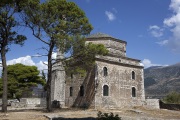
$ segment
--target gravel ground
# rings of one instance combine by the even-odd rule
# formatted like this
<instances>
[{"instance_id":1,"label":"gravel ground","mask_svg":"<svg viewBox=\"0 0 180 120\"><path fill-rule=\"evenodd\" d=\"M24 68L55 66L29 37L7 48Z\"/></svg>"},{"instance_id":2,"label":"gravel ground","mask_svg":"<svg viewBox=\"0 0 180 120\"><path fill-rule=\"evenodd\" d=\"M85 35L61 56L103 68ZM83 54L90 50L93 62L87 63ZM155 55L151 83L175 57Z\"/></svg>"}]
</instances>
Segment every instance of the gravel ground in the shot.
<instances>
[{"instance_id":1,"label":"gravel ground","mask_svg":"<svg viewBox=\"0 0 180 120\"><path fill-rule=\"evenodd\" d=\"M45 110L43 109L23 109L9 110L8 113L0 113L0 120L49 120L48 117L51 118L55 118L53 117L59 118L57 117L66 118L82 118L93 117L93 118L97 117L97 115L98 111L100 111L108 113L113 112L114 114L118 114L121 118L122 116L122 120L180 120L180 111L176 111L166 110L160 109L162 110L156 109L157 110L142 108L131 108L133 109L114 110L95 110L89 109L90 110L71 109L62 109L54 110L54 112L50 113L45 112Z\"/></svg>"}]
</instances>

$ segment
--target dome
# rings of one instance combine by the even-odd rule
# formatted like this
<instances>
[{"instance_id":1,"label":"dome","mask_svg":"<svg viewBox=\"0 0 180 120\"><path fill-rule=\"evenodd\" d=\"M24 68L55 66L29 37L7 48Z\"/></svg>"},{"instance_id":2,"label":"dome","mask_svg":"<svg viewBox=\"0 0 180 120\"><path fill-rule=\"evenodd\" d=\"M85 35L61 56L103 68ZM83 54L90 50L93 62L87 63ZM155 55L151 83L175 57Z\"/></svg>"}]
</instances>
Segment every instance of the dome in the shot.
<instances>
[{"instance_id":1,"label":"dome","mask_svg":"<svg viewBox=\"0 0 180 120\"><path fill-rule=\"evenodd\" d=\"M113 37L107 34L101 33L94 33L96 34L92 34L87 37L88 38L96 38L109 37L113 38Z\"/></svg>"}]
</instances>

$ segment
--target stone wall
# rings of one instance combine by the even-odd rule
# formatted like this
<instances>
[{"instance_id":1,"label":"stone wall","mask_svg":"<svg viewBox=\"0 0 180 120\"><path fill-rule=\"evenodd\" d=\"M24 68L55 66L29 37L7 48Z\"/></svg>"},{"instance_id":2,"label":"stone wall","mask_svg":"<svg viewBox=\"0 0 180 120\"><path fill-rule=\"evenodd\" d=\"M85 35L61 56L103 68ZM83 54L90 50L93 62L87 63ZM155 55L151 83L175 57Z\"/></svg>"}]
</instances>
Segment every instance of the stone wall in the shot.
<instances>
[{"instance_id":1,"label":"stone wall","mask_svg":"<svg viewBox=\"0 0 180 120\"><path fill-rule=\"evenodd\" d=\"M145 100L144 91L144 85L143 72L142 68L136 68L125 66L118 65L104 62L98 61L96 61L98 70L97 79L98 83L97 92L95 96L95 106L98 108L118 108L136 106L142 106ZM103 87L104 85L108 85L109 87L109 95L107 96L103 96ZM136 91L136 97L132 97L132 87L135 87ZM103 68L106 67L108 71L108 75L106 76L103 75ZM133 70L135 73L135 79L133 80L131 75Z\"/></svg>"},{"instance_id":2,"label":"stone wall","mask_svg":"<svg viewBox=\"0 0 180 120\"><path fill-rule=\"evenodd\" d=\"M46 98L26 98L27 107L28 106L42 106L46 105Z\"/></svg>"},{"instance_id":3,"label":"stone wall","mask_svg":"<svg viewBox=\"0 0 180 120\"><path fill-rule=\"evenodd\" d=\"M160 108L163 109L175 110L180 111L180 104L171 104L163 103L162 101L158 102L160 103Z\"/></svg>"},{"instance_id":4,"label":"stone wall","mask_svg":"<svg viewBox=\"0 0 180 120\"><path fill-rule=\"evenodd\" d=\"M13 102L11 103L11 107L16 108L31 107L45 107L46 105L46 99L44 98L22 98L21 97L20 102Z\"/></svg>"},{"instance_id":5,"label":"stone wall","mask_svg":"<svg viewBox=\"0 0 180 120\"><path fill-rule=\"evenodd\" d=\"M73 78L69 77L67 78L66 83L66 92L65 96L66 100L65 101L65 105L68 107L89 107L94 108L94 98L95 90L94 77L95 79L94 69L91 70L91 71L87 73L85 77L81 77L80 75L74 75ZM84 88L84 94L82 97L80 94L80 87L83 86ZM70 87L74 88L73 89L72 96L70 96Z\"/></svg>"},{"instance_id":6,"label":"stone wall","mask_svg":"<svg viewBox=\"0 0 180 120\"><path fill-rule=\"evenodd\" d=\"M113 61L112 62L120 63L126 65L139 66L140 68L141 64L140 66L140 60L137 60L125 57L119 57L105 56L98 56L97 54L96 58L98 58L109 61L109 62Z\"/></svg>"},{"instance_id":7,"label":"stone wall","mask_svg":"<svg viewBox=\"0 0 180 120\"><path fill-rule=\"evenodd\" d=\"M144 103L145 107L152 109L159 109L160 108L159 99L146 99L145 104Z\"/></svg>"},{"instance_id":8,"label":"stone wall","mask_svg":"<svg viewBox=\"0 0 180 120\"><path fill-rule=\"evenodd\" d=\"M68 107L74 106L77 107L87 106L96 108L105 109L128 107L143 106L145 101L144 88L144 77L143 68L140 64L140 60L138 60L126 57L126 42L109 36L104 34L97 34L87 38L86 43L92 42L94 44L102 44L109 50L109 54L105 56L96 56L96 67L91 71L87 72L87 75L83 78L77 75L72 78L72 76L66 79L66 83L65 104ZM103 95L103 89L104 85L108 90L108 95ZM81 86L83 86L84 92L83 96L81 96ZM104 68L108 69L107 70L107 76L104 75ZM70 94L70 89L73 89L73 95ZM134 73L135 78L132 78L132 73Z\"/></svg>"},{"instance_id":9,"label":"stone wall","mask_svg":"<svg viewBox=\"0 0 180 120\"><path fill-rule=\"evenodd\" d=\"M99 38L101 39L96 40L98 39L93 40L93 39L88 40L90 39L85 40L87 41L85 42L88 43L90 42L94 44L103 44L109 51L109 53L110 55L121 56L125 57L126 55L126 43L124 42L119 41L121 40L114 40L113 38L109 39L111 38L108 39L104 38Z\"/></svg>"},{"instance_id":10,"label":"stone wall","mask_svg":"<svg viewBox=\"0 0 180 120\"><path fill-rule=\"evenodd\" d=\"M122 66L117 64L113 64L105 62L100 61L96 61L96 67L95 69L90 72L92 73L87 74L85 78L78 77L77 75L72 78L69 77L66 81L66 103L65 103L67 107L75 106L76 107L81 107L85 105L89 105L92 108L108 109L119 108L128 107L139 106L143 106L144 102L145 102L144 89L144 84L143 69L142 67ZM109 89L109 95L107 96L103 96L103 87L104 85L108 85ZM84 96L80 96L80 86L83 84L85 93ZM133 86L136 90L136 97L132 97L132 88ZM108 75L104 77L103 68L106 67L107 69ZM70 96L70 87L73 87L73 96ZM135 79L132 79L132 71L136 72L135 73Z\"/></svg>"}]
</instances>

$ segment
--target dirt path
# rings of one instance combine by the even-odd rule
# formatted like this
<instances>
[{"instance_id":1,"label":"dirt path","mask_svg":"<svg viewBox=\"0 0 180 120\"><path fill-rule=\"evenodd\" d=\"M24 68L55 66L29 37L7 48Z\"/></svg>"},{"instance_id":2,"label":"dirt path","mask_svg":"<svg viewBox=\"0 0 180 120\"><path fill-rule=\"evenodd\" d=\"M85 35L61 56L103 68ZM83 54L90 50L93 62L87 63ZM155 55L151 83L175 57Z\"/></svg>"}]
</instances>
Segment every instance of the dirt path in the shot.
<instances>
[{"instance_id":1,"label":"dirt path","mask_svg":"<svg viewBox=\"0 0 180 120\"><path fill-rule=\"evenodd\" d=\"M49 120L44 116L42 115L44 114L38 114L34 112L10 112L6 114L2 114L1 112L0 116L0 120Z\"/></svg>"},{"instance_id":2,"label":"dirt path","mask_svg":"<svg viewBox=\"0 0 180 120\"><path fill-rule=\"evenodd\" d=\"M16 110L10 111L6 114L2 113L0 113L0 120L48 120L47 116L51 118L57 117L68 118L76 118L97 117L98 110L87 110L71 109L64 109L56 110L52 113L48 113L44 111L46 110L40 109L42 110ZM156 110L141 108L136 108L132 109L116 110L100 110L100 111L108 113L113 112L114 114L118 114L121 118L122 116L122 120L160 120L171 120L169 119L176 120L180 120L180 111L161 110Z\"/></svg>"}]
</instances>

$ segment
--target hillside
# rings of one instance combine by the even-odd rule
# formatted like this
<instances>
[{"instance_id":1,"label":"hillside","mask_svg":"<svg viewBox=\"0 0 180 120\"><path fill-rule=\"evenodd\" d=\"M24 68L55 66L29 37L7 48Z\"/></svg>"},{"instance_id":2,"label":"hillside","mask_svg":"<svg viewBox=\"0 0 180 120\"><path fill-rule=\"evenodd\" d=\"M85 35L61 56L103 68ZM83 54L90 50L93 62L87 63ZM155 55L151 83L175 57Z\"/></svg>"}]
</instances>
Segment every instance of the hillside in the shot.
<instances>
[{"instance_id":1,"label":"hillside","mask_svg":"<svg viewBox=\"0 0 180 120\"><path fill-rule=\"evenodd\" d=\"M180 92L180 63L178 63L173 65L167 66L156 66L145 69L144 72L145 92L146 96L151 97L161 98L162 97L173 91Z\"/></svg>"}]
</instances>

